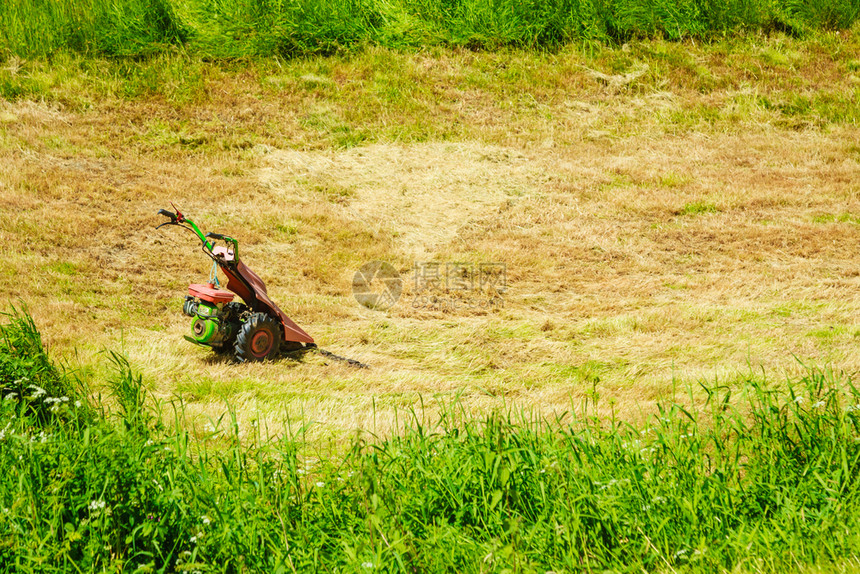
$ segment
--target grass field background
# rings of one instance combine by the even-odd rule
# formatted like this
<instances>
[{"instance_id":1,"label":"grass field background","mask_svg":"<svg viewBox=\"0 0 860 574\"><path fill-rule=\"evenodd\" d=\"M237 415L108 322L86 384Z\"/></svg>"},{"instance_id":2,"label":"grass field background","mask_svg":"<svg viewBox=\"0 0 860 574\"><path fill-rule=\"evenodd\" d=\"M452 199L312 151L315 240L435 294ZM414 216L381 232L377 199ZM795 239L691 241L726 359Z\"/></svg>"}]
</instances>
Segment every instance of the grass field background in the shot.
<instances>
[{"instance_id":1,"label":"grass field background","mask_svg":"<svg viewBox=\"0 0 860 574\"><path fill-rule=\"evenodd\" d=\"M860 219L860 43L855 3L723 3L746 18L693 10L705 4L582 3L578 28L545 16L574 14L562 3L349 4L154 2L30 3L16 0L0 6L0 300L29 310L60 371L6 340L2 355L4 401L2 457L21 473L4 477L5 539L35 569L44 555L151 571L196 561L238 572L243 565L220 560L219 548L266 570L337 563L346 571L365 571L367 563L397 571L400 559L432 569L467 565L479 571L572 571L605 568L850 571L856 564L856 397ZM266 280L271 297L324 347L372 365L360 371L313 354L250 366L223 361L181 339L191 321L180 312L187 285L207 278L210 267L189 234L153 229L171 201L204 228L239 238L243 259ZM450 311L414 308L413 264L425 262L504 262L509 286L498 309ZM390 261L405 279L402 300L386 312L364 309L351 295L353 275L363 262ZM177 502L205 479L233 515L206 550L192 547L211 499ZM48 389L51 405L20 381L41 369L67 386ZM670 484L676 499L646 524L629 518L658 498ZM165 467L176 489L129 498L139 478L162 480ZM306 554L241 554L243 548L301 546L285 532L304 532ZM129 461L149 458L135 477L101 463L119 452ZM233 527L249 504L263 509L246 539ZM147 522L147 506L182 519L172 531ZM626 459L619 448L660 427L660 437ZM712 458L724 446L749 463L749 473L732 473L732 458ZM403 514L419 492L436 515ZM588 476L567 454L578 448L596 465ZM290 484L275 480L273 460L286 461ZM716 526L728 506L738 509L731 525ZM432 468L463 469L464 460L477 466L462 476ZM96 462L62 470L85 452ZM638 488L613 495L613 478ZM504 465L531 470L502 480ZM315 489L342 478L344 491ZM687 450L690 433L708 438ZM112 523L106 508L127 513ZM703 529L726 536L718 545Z\"/></svg>"}]
</instances>

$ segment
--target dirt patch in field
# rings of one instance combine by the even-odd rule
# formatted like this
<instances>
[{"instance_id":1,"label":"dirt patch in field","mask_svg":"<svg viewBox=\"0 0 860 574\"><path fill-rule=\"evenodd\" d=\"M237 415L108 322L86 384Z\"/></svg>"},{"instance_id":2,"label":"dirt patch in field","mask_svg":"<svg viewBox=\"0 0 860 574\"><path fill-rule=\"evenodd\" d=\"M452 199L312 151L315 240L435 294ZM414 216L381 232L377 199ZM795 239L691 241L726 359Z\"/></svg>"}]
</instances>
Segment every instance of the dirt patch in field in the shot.
<instances>
[{"instance_id":1,"label":"dirt patch in field","mask_svg":"<svg viewBox=\"0 0 860 574\"><path fill-rule=\"evenodd\" d=\"M396 249L418 256L428 255L455 239L459 231L476 219L497 212L510 198L527 195L534 191L541 167L516 150L473 143L427 143L409 145L379 144L339 151L316 151L308 152L281 150L267 154L266 167L260 171L260 181L270 188L291 189L301 197L340 203L347 212L373 230L385 229L396 239Z\"/></svg>"}]
</instances>

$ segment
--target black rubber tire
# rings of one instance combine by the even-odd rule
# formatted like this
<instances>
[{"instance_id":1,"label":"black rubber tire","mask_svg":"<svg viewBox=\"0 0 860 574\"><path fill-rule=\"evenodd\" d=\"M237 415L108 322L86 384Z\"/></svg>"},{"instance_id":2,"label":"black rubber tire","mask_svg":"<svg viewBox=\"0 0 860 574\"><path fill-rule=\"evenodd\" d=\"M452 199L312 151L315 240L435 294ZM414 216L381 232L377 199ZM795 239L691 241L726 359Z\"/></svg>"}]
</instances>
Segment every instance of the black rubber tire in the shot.
<instances>
[{"instance_id":1,"label":"black rubber tire","mask_svg":"<svg viewBox=\"0 0 860 574\"><path fill-rule=\"evenodd\" d=\"M279 324L270 316L264 313L253 313L241 326L236 336L234 351L236 359L241 362L258 362L277 355L280 348L282 336Z\"/></svg>"}]
</instances>

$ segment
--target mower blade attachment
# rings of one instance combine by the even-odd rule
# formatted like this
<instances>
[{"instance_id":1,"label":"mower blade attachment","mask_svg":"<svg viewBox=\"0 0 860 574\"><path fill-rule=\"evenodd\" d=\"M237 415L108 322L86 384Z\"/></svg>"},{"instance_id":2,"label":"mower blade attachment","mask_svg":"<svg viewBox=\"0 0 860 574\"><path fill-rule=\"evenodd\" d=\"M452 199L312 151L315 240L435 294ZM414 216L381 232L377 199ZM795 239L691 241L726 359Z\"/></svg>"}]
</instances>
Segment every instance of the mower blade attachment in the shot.
<instances>
[{"instance_id":1,"label":"mower blade attachment","mask_svg":"<svg viewBox=\"0 0 860 574\"><path fill-rule=\"evenodd\" d=\"M183 335L184 339L198 346L207 347L209 346L201 343L195 339L187 335Z\"/></svg>"}]
</instances>

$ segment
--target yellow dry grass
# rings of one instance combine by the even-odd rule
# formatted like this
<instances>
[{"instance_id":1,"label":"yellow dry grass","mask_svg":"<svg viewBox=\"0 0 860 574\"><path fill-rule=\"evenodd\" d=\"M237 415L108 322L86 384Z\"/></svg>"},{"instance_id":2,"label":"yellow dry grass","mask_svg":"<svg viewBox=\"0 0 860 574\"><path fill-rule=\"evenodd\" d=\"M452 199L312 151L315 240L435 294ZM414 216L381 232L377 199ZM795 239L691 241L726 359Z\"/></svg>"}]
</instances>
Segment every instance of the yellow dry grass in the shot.
<instances>
[{"instance_id":1,"label":"yellow dry grass","mask_svg":"<svg viewBox=\"0 0 860 574\"><path fill-rule=\"evenodd\" d=\"M858 244L860 237L860 131L852 121L808 121L808 116L788 116L755 102L784 94L784 69L748 81L748 70L728 55L682 46L720 78L706 93L655 65L634 85L608 85L589 71L600 63L572 54L551 59L511 54L509 86L497 75L500 56L450 52L427 56L371 52L353 59L329 60L312 70L299 61L278 77L265 70L211 70L204 99L178 104L160 97L123 99L108 93L90 93L91 107L28 99L0 102L0 238L5 248L0 274L0 297L8 303L26 302L53 350L86 371L104 369L100 349L123 350L159 396L181 398L194 416L218 418L230 402L244 427L263 418L276 430L286 419L312 421L321 435L365 430L387 433L405 408L431 418L441 402L456 400L477 415L501 406L552 414L578 407L583 397L599 393L604 408L634 418L655 400L700 379L733 382L753 370L777 379L802 371L799 361L831 365L853 376L860 367ZM155 229L156 211L172 201L205 229L238 237L244 259L268 284L271 297L324 347L373 365L358 371L315 355L252 366L227 363L181 340L190 322L180 311L186 285L204 279L210 267L189 233ZM508 286L499 309L416 310L414 263L427 262L505 262ZM401 302L386 312L364 309L351 296L352 275L363 262L389 260L404 276ZM814 47L793 46L805 58L792 73L806 75L806 88L827 84L850 101L857 82L840 72L841 60ZM422 78L410 94L392 79L378 80L380 58ZM345 126L371 134L365 142L336 143ZM718 120L702 120L703 105L719 110ZM396 138L398 124L413 126L410 137ZM462 300L472 294L440 293ZM522 93L523 76L534 90Z\"/></svg>"}]
</instances>

